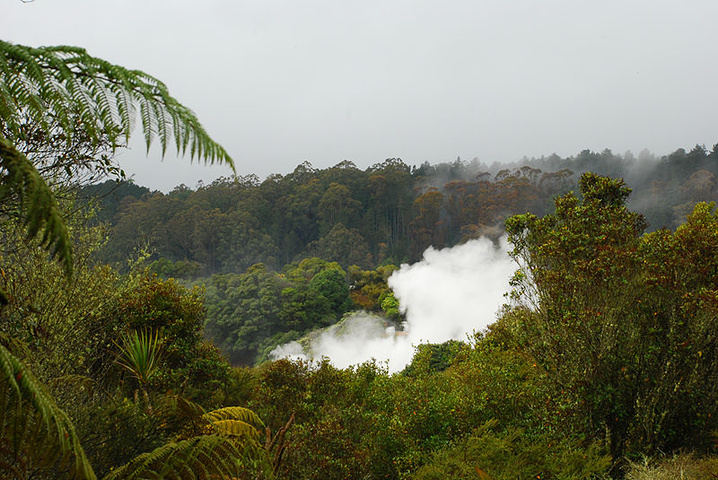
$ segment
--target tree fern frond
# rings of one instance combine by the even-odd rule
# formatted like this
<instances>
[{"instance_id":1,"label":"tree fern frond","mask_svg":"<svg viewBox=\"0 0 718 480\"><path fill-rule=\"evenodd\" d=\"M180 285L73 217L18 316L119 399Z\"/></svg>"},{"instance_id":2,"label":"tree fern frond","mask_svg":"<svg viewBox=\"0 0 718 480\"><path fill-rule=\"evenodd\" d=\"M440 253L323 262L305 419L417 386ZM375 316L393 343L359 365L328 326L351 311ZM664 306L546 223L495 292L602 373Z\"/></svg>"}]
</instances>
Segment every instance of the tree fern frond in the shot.
<instances>
[{"instance_id":1,"label":"tree fern frond","mask_svg":"<svg viewBox=\"0 0 718 480\"><path fill-rule=\"evenodd\" d=\"M185 398L180 395L174 394L161 397L158 409L160 414L168 416L179 417L193 421L201 421L205 412L204 408L200 405Z\"/></svg>"},{"instance_id":2,"label":"tree fern frond","mask_svg":"<svg viewBox=\"0 0 718 480\"><path fill-rule=\"evenodd\" d=\"M117 113L121 133L123 137L128 138L134 126L135 110L135 106L127 90L123 88L119 85L114 83L110 83L105 85L115 101L111 103Z\"/></svg>"},{"instance_id":3,"label":"tree fern frond","mask_svg":"<svg viewBox=\"0 0 718 480\"><path fill-rule=\"evenodd\" d=\"M226 163L234 170L233 161L226 151L209 137L194 114L171 96L163 83L146 73L121 67L91 56L83 48L63 46L35 48L0 41L0 176L0 201L7 202L11 193L21 201L20 210L31 238L42 232L42 243L62 260L67 271L71 270L71 251L68 235L54 197L39 173L15 147L22 136L28 122L51 137L54 129L60 128L68 145L78 138L97 146L109 139L112 149L127 141L132 133L135 115L139 107L143 133L148 151L155 138L159 140L163 156L173 136L178 153L184 154L189 149L192 160L196 157L208 163Z\"/></svg>"},{"instance_id":4,"label":"tree fern frond","mask_svg":"<svg viewBox=\"0 0 718 480\"><path fill-rule=\"evenodd\" d=\"M208 422L213 423L225 420L241 421L249 425L258 430L264 430L265 426L259 416L253 411L249 409L237 406L231 406L218 409L208 412L203 416Z\"/></svg>"},{"instance_id":5,"label":"tree fern frond","mask_svg":"<svg viewBox=\"0 0 718 480\"><path fill-rule=\"evenodd\" d=\"M155 119L156 129L157 136L161 146L162 154L164 156L166 152L168 143L170 139L170 135L167 126L167 118L165 114L165 110L161 108L156 104L152 104L153 111L153 115Z\"/></svg>"},{"instance_id":6,"label":"tree fern frond","mask_svg":"<svg viewBox=\"0 0 718 480\"><path fill-rule=\"evenodd\" d=\"M158 479L224 479L249 478L271 478L273 474L268 452L260 443L256 427L263 427L263 423L255 413L248 409L240 407L228 407L204 413L202 407L179 396L172 395L160 401L160 413L185 412L187 417L213 427L214 433L199 435L167 444L149 453L142 454L106 476L104 480L127 479L131 480Z\"/></svg>"},{"instance_id":7,"label":"tree fern frond","mask_svg":"<svg viewBox=\"0 0 718 480\"><path fill-rule=\"evenodd\" d=\"M254 426L239 420L219 420L211 423L211 425L218 434L236 437L249 437L259 442L260 437L260 433Z\"/></svg>"},{"instance_id":8,"label":"tree fern frond","mask_svg":"<svg viewBox=\"0 0 718 480\"><path fill-rule=\"evenodd\" d=\"M244 469L242 459L246 457L246 452L227 437L216 435L205 435L178 442L173 442L158 448L152 452L141 455L107 475L103 480L113 480L176 479L186 478L181 474L185 471L197 473L204 472L204 477L198 475L190 478L208 478L229 479L240 477Z\"/></svg>"},{"instance_id":9,"label":"tree fern frond","mask_svg":"<svg viewBox=\"0 0 718 480\"><path fill-rule=\"evenodd\" d=\"M12 144L0 135L0 202L6 203L11 195L15 196L19 202L21 214L28 231L28 238L34 238L42 231L41 243L51 249L52 254L60 260L69 275L72 271L72 253L70 236L61 214L56 200L52 192L38 171L28 159L14 148Z\"/></svg>"},{"instance_id":10,"label":"tree fern frond","mask_svg":"<svg viewBox=\"0 0 718 480\"><path fill-rule=\"evenodd\" d=\"M140 117L142 121L142 128L147 151L148 153L154 138L154 120L151 102L141 98L140 103Z\"/></svg>"},{"instance_id":11,"label":"tree fern frond","mask_svg":"<svg viewBox=\"0 0 718 480\"><path fill-rule=\"evenodd\" d=\"M57 407L52 398L26 367L4 347L0 344L0 444L12 449L3 453L12 456L34 467L59 468L69 470L71 478L86 479L94 479L95 475L80 444L71 422L65 413ZM4 477L0 471L0 477Z\"/></svg>"},{"instance_id":12,"label":"tree fern frond","mask_svg":"<svg viewBox=\"0 0 718 480\"><path fill-rule=\"evenodd\" d=\"M78 129L99 142L99 135L108 131L122 132L126 140L131 135L135 106L139 104L142 120L143 134L148 145L158 138L164 152L169 141L169 132L173 133L178 152L183 154L189 148L192 158L200 158L209 163L220 162L234 167L232 159L222 147L211 139L192 112L172 97L162 82L144 72L126 69L89 55L84 49L64 46L33 48L0 41L0 84L15 85L3 90L0 96L0 118L8 131L6 135L11 141L19 126L15 113L24 108L36 124L42 125L47 115L64 119L64 113L71 112L84 120L82 125L73 125L68 122L61 123L68 138ZM117 112L111 116L98 113L98 104L104 112ZM96 85L105 86L105 93L100 95Z\"/></svg>"}]
</instances>

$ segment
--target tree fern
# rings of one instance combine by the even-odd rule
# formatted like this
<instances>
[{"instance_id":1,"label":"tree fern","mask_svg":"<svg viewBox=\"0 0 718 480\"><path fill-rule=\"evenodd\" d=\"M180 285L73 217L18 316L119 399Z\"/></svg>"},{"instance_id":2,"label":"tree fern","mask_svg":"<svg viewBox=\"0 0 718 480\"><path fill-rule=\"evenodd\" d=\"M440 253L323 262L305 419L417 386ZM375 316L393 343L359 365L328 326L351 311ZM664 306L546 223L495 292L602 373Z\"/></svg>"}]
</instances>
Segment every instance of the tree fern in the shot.
<instances>
[{"instance_id":1,"label":"tree fern","mask_svg":"<svg viewBox=\"0 0 718 480\"><path fill-rule=\"evenodd\" d=\"M125 479L223 479L248 478L248 473L254 478L273 475L268 453L259 441L259 429L264 427L263 421L252 411L242 407L227 407L205 413L199 417L194 416L202 408L179 397L167 399L166 408L184 410L194 419L206 423L202 429L205 433L170 443L151 452L139 456L106 476L104 480Z\"/></svg>"},{"instance_id":2,"label":"tree fern","mask_svg":"<svg viewBox=\"0 0 718 480\"><path fill-rule=\"evenodd\" d=\"M72 423L64 412L58 408L48 393L20 361L0 344L0 478L13 478L27 469L35 470L45 468L55 471L68 471L69 478L86 479L94 479L95 475L80 444Z\"/></svg>"},{"instance_id":3,"label":"tree fern","mask_svg":"<svg viewBox=\"0 0 718 480\"><path fill-rule=\"evenodd\" d=\"M192 111L170 96L167 87L159 80L141 71L127 69L89 55L83 48L63 46L34 48L0 41L0 119L3 123L5 137L12 141L19 132L25 115L35 124L50 129L49 118L54 119L64 130L68 139L81 130L93 141L101 141L103 135L108 135L114 145L124 142L131 136L136 111L139 106L142 130L148 150L155 139L159 141L163 154L174 138L176 150L184 154L189 150L190 156L204 159L210 163L218 162L228 164L233 168L233 162L225 150L210 138Z\"/></svg>"},{"instance_id":4,"label":"tree fern","mask_svg":"<svg viewBox=\"0 0 718 480\"><path fill-rule=\"evenodd\" d=\"M72 270L72 252L69 233L60 213L58 205L51 190L35 167L24 155L19 152L6 140L0 137L0 204L7 204L16 201L24 223L27 227L28 237L33 239L42 231L42 244L51 249L52 253L60 259L65 269L69 274Z\"/></svg>"},{"instance_id":5,"label":"tree fern","mask_svg":"<svg viewBox=\"0 0 718 480\"><path fill-rule=\"evenodd\" d=\"M258 441L261 433L265 430L265 425L255 412L246 408L235 406L221 408L208 412L203 417L215 430L218 433L229 435L241 436L246 435Z\"/></svg>"},{"instance_id":6,"label":"tree fern","mask_svg":"<svg viewBox=\"0 0 718 480\"><path fill-rule=\"evenodd\" d=\"M123 480L166 479L170 480L223 479L246 478L246 473L262 469L261 451L257 444L239 443L229 437L220 435L205 435L170 443L149 453L141 455L107 475L104 480Z\"/></svg>"},{"instance_id":7,"label":"tree fern","mask_svg":"<svg viewBox=\"0 0 718 480\"><path fill-rule=\"evenodd\" d=\"M65 46L34 48L0 41L0 204L6 206L14 198L18 201L21 214L28 227L29 236L34 237L42 231L42 240L64 264L67 271L71 271L71 256L70 239L51 190L33 165L15 146L22 140L29 123L49 138L59 129L69 145L78 137L94 145L109 142L111 148L125 144L131 135L138 107L140 112L142 133L148 150L155 140L159 142L163 155L173 140L177 151L210 162L226 163L234 169L232 159L222 147L210 138L192 111L173 98L163 83L146 73L121 67L90 55L82 48Z\"/></svg>"}]
</instances>

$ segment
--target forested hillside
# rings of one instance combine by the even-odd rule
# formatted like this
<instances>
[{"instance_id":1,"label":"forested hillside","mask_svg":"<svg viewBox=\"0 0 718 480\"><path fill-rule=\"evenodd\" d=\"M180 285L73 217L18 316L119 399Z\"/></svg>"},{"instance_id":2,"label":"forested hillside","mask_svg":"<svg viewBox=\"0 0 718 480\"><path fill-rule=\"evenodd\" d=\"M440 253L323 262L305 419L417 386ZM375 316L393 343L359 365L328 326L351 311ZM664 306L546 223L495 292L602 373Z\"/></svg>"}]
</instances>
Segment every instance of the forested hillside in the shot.
<instances>
[{"instance_id":1,"label":"forested hillside","mask_svg":"<svg viewBox=\"0 0 718 480\"><path fill-rule=\"evenodd\" d=\"M130 183L107 182L84 187L82 195L100 201L98 220L109 225L109 240L99 253L101 261L120 264L140 251L147 255L151 270L165 278L175 278L206 288L207 319L204 332L234 364L250 365L266 359L273 348L339 321L344 313L358 308L385 316L396 304L385 282L394 267L419 260L426 247L447 248L484 235L496 240L504 231L503 222L512 215L529 212L540 216L552 210L554 197L576 189L579 175L587 170L624 179L634 189L628 204L646 218L648 231L679 226L698 201L718 201L718 152L697 145L690 152L680 149L659 159L644 151L639 157L584 151L572 157L527 159L514 165L486 165L477 161L411 166L392 158L363 171L346 161L325 170L315 169L305 162L288 175L273 175L261 182L254 176L227 178L193 189L181 185L165 195ZM401 329L401 320L396 312L388 323Z\"/></svg>"},{"instance_id":2,"label":"forested hillside","mask_svg":"<svg viewBox=\"0 0 718 480\"><path fill-rule=\"evenodd\" d=\"M74 47L32 48L0 42L0 479L330 479L363 478L595 479L716 478L718 472L718 212L716 208L716 149L679 150L663 158L583 152L575 157L532 159L507 168L471 162L410 167L395 158L362 171L347 161L324 171L304 163L287 176L231 178L192 190L181 186L166 195L127 183L112 154L128 142L135 113L148 146L155 142L233 166L232 158L202 128L197 118L168 94L165 85L147 74L113 65ZM393 373L377 359L340 369L327 358L312 360L267 359L271 347L336 323L347 311L366 310L379 316L383 338L398 344L403 313L400 298L389 287L400 262L416 260L427 246L445 247L485 234L494 238L507 234L516 266L503 306L489 326L465 338L414 345L409 365ZM119 184L90 182L110 176Z\"/></svg>"},{"instance_id":3,"label":"forested hillside","mask_svg":"<svg viewBox=\"0 0 718 480\"><path fill-rule=\"evenodd\" d=\"M683 148L659 159L644 151L639 157L584 151L570 158L551 156L504 165L460 161L434 165L408 166L399 159L389 159L362 171L347 160L325 170L317 169L305 162L288 175L273 175L262 181L253 175L222 179L194 189L181 185L165 195L128 183L114 186L111 180L102 185L85 187L82 195L101 197L100 218L111 222L111 240L102 252L104 261L119 262L139 248L149 248L162 274L187 278L223 273L240 273L259 262L276 271L289 263L313 256L338 263L344 268L355 265L368 270L382 264L417 261L428 246L439 248L454 245L483 234L496 235L503 227L503 221L512 214L530 212L540 215L550 211L554 196L576 189L579 175L587 171L624 179L633 190L630 206L645 215L651 230L677 227L698 200L717 200L718 150L697 146L687 153Z\"/></svg>"}]
</instances>

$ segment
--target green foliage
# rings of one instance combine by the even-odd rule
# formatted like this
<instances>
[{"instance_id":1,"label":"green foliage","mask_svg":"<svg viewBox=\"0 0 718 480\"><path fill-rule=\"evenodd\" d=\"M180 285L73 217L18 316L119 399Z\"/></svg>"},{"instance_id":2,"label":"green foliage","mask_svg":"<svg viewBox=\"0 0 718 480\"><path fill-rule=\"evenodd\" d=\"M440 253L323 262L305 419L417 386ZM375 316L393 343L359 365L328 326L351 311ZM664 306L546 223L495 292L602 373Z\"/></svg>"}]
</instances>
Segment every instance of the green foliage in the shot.
<instances>
[{"instance_id":1,"label":"green foliage","mask_svg":"<svg viewBox=\"0 0 718 480\"><path fill-rule=\"evenodd\" d=\"M458 341L450 340L441 344L421 344L416 347L416 350L411 362L405 368L402 373L409 376L425 375L444 371L450 366L454 359L466 345Z\"/></svg>"},{"instance_id":2,"label":"green foliage","mask_svg":"<svg viewBox=\"0 0 718 480\"><path fill-rule=\"evenodd\" d=\"M208 136L193 113L170 96L164 84L143 72L125 69L89 55L81 48L64 46L33 48L0 41L0 166L4 172L0 179L0 202L5 206L15 204L27 228L28 238L34 238L42 231L42 244L60 259L69 275L72 265L70 239L54 195L43 177L17 146L18 142L27 142L27 126L49 139L59 129L69 146L79 137L83 142L93 145L108 142L112 149L129 139L138 105L147 149L156 137L164 152L173 137L178 151L183 153L189 148L191 156L233 165L230 156Z\"/></svg>"},{"instance_id":3,"label":"green foliage","mask_svg":"<svg viewBox=\"0 0 718 480\"><path fill-rule=\"evenodd\" d=\"M497 332L486 338L478 337L473 347L456 342L440 348L423 347L418 350L411 374L388 375L384 369L371 362L345 371L335 368L326 360L314 365L281 360L260 367L251 405L272 426L280 426L290 413L296 414L296 423L287 434L288 446L280 473L290 478L410 478L425 464L443 472L443 478L455 478L444 470L442 455L451 458L457 445L465 445L475 429L492 419L497 419L503 428L495 428L480 439L482 447L501 444L510 451L491 450L489 466L506 466L518 458L537 471L552 472L562 479L561 472L604 471L608 461L595 446L579 445L572 432L564 429L576 419L561 410L562 392L547 388L544 371L528 362L524 356L502 345ZM449 366L431 363L431 358L441 357L441 352L452 358ZM560 452L558 457L541 457L551 451ZM466 463L469 472L473 472L473 464Z\"/></svg>"},{"instance_id":4,"label":"green foliage","mask_svg":"<svg viewBox=\"0 0 718 480\"><path fill-rule=\"evenodd\" d=\"M97 206L96 219L99 222L104 222L109 223L113 221L122 203L131 199L137 200L145 195L150 193L150 189L137 185L132 181L120 181L109 179L103 182L82 186L79 193L80 198L86 199L90 203L94 202Z\"/></svg>"},{"instance_id":5,"label":"green foliage","mask_svg":"<svg viewBox=\"0 0 718 480\"><path fill-rule=\"evenodd\" d=\"M349 279L351 286L350 295L354 304L359 308L368 311L378 313L382 312L387 313L381 306L386 297L392 294L388 285L387 280L398 267L393 265L378 266L374 271L366 271L362 270L358 267L351 267L348 271Z\"/></svg>"},{"instance_id":6,"label":"green foliage","mask_svg":"<svg viewBox=\"0 0 718 480\"><path fill-rule=\"evenodd\" d=\"M206 413L203 417L218 434L237 437L249 437L256 441L260 441L260 434L263 433L265 426L257 414L250 409L234 406L232 407L225 407Z\"/></svg>"},{"instance_id":7,"label":"green foliage","mask_svg":"<svg viewBox=\"0 0 718 480\"><path fill-rule=\"evenodd\" d=\"M199 277L201 270L201 263L194 261L184 261L182 260L173 262L165 258L154 261L149 267L150 271L165 279L173 278L182 279L193 279Z\"/></svg>"},{"instance_id":8,"label":"green foliage","mask_svg":"<svg viewBox=\"0 0 718 480\"><path fill-rule=\"evenodd\" d=\"M118 322L104 315L117 297L118 275L108 267L92 266L90 258L102 239L103 232L100 228L83 226L84 215L75 214L68 222L72 232L75 252L73 268L74 274L71 280L64 275L62 266L49 259L47 253L35 242L25 242L23 228L9 220L3 225L4 247L0 253L0 267L4 273L0 277L0 288L7 292L9 303L0 313L0 331L24 343L27 349L22 358L44 383L66 375L90 375L111 368L114 357L112 342L119 334Z\"/></svg>"},{"instance_id":9,"label":"green foliage","mask_svg":"<svg viewBox=\"0 0 718 480\"><path fill-rule=\"evenodd\" d=\"M373 362L341 371L325 360L316 364L282 361L265 364L256 370L230 369L212 345L202 341L203 292L144 273L123 276L89 261L102 233L62 222L62 207L46 178L73 159L102 174L116 172L103 151L112 151L127 140L135 108L139 110L146 144L158 139L163 152L174 137L176 149L213 161L232 163L225 151L209 139L189 111L174 101L160 82L144 74L115 67L72 47L32 48L0 44L0 201L4 213L1 282L0 338L22 354L22 362L2 345L0 466L7 477L40 474L94 477L79 440L83 440L97 469L111 478L267 478L277 472L289 478L583 478L604 473L609 461L599 444L607 440L613 455L689 447L708 448L709 430L716 428L718 354L714 336L718 306L718 216L713 205L699 203L677 232L660 231L641 238L645 222L626 208L629 191L621 181L586 174L580 181L582 195L557 198L555 213L540 219L547 199L571 185L571 171L550 174L529 166L478 176L462 163L412 170L399 159L390 159L361 172L348 161L323 171L304 164L285 177L220 179L208 187L131 197L119 204L113 239L123 245L105 258L123 259L122 250L149 241L161 253L154 267L165 276L234 272L213 277L207 288L210 315L206 330L239 362L250 363L274 345L339 319L352 304L398 317L398 305L385 284L393 265L363 272L373 264L419 256L425 245L449 245L486 232L508 212L533 211L507 221L522 268L514 279L513 304L486 336L472 344L422 345L404 375L391 375ZM652 195L675 195L673 216L681 215L716 189L711 171L681 172L679 162L707 168L716 151L677 151L665 160L675 180L654 184ZM158 408L148 409L126 397L135 387L122 380L113 341L129 330L119 345L123 363ZM569 166L610 168L613 154L584 152L565 161ZM47 248L76 272L71 283L46 259ZM28 371L30 367L52 383L52 397ZM58 156L57 162L42 163L42 155ZM226 406L205 414L205 405ZM277 274L279 263L295 262ZM297 261L307 252L320 257ZM61 178L76 178L72 167ZM225 405L249 404L253 410ZM163 344L165 355L152 356Z\"/></svg>"},{"instance_id":10,"label":"green foliage","mask_svg":"<svg viewBox=\"0 0 718 480\"><path fill-rule=\"evenodd\" d=\"M140 383L144 387L152 378L157 373L161 359L163 346L160 340L159 332L154 332L145 330L139 331L134 331L123 334L119 348L122 356L116 362L132 374Z\"/></svg>"},{"instance_id":11,"label":"green foliage","mask_svg":"<svg viewBox=\"0 0 718 480\"><path fill-rule=\"evenodd\" d=\"M318 240L310 243L307 247L308 254L310 255L337 262L346 267L353 265L358 265L364 268L371 268L373 261L373 257L370 247L358 229L345 227L342 223L337 223L329 232Z\"/></svg>"},{"instance_id":12,"label":"green foliage","mask_svg":"<svg viewBox=\"0 0 718 480\"><path fill-rule=\"evenodd\" d=\"M156 140L164 153L171 142L182 153L211 162L234 164L223 148L211 140L190 110L170 97L164 84L141 72L124 69L88 55L83 49L72 47L29 48L0 41L0 202L3 214L3 249L0 253L3 307L0 313L0 338L13 339L0 345L0 362L4 374L0 380L0 466L6 477L39 477L96 478L78 439L94 440L93 456L105 471L127 456L152 447L176 422L158 423L161 413L140 409L125 398L116 403L113 395L123 393L111 361L115 356L112 339L122 330L137 329L121 339L119 363L136 377L148 398L147 384L156 389L178 388L198 397L213 398L213 388L226 379L228 367L213 348L200 340L204 311L200 291L188 292L173 281L163 282L147 275L132 275L120 286L117 274L107 267L93 267L89 259L99 242L100 231L85 228L84 219L68 228L63 209L79 216L67 194L84 169L98 175L125 175L104 152L113 152L128 141L137 109L148 150ZM237 410L216 423L219 434L179 441L145 455L111 474L117 478L143 478L146 473L164 478L184 477L190 470L232 478L269 471L268 456L242 421L259 420ZM51 381L57 403L26 367L26 362ZM43 250L60 259L65 275L74 270L75 276L59 275ZM211 251L214 238L196 234L195 242ZM7 350L6 343L22 347L23 362ZM79 421L82 431L78 433L60 403ZM166 355L158 356L161 343L167 343ZM205 222L201 227L211 231L214 224ZM91 432L99 426L111 431Z\"/></svg>"},{"instance_id":13,"label":"green foliage","mask_svg":"<svg viewBox=\"0 0 718 480\"><path fill-rule=\"evenodd\" d=\"M118 241L108 247L108 258L116 260L128 255L137 244L149 241L161 256L173 262L186 261L201 262L203 274L238 273L255 263L262 263L272 270L301 258L316 256L348 268L355 264L366 270L382 265L418 259L429 244L450 246L485 232L502 221L506 211L514 212L528 209L541 214L549 197L565 186L571 173L552 174L529 168L507 170L490 182L483 177L475 182L462 179L476 176L478 165L464 166L453 173L459 177L447 177L442 193L434 186L435 179L414 173L400 159L390 159L363 172L347 162L322 171L304 163L288 176L272 175L263 182L245 178L223 179L193 191L183 187L167 196L155 195L121 205L113 231Z\"/></svg>"},{"instance_id":14,"label":"green foliage","mask_svg":"<svg viewBox=\"0 0 718 480\"><path fill-rule=\"evenodd\" d=\"M66 272L70 274L72 270L72 250L69 233L61 215L55 196L33 164L21 153L16 150L9 141L0 135L0 169L2 173L0 177L0 205L12 204L15 199L23 223L27 229L27 237L32 240L42 231L41 244L51 249L52 254L61 260Z\"/></svg>"},{"instance_id":15,"label":"green foliage","mask_svg":"<svg viewBox=\"0 0 718 480\"><path fill-rule=\"evenodd\" d=\"M262 263L249 268L243 275L230 274L213 276L207 284L207 297L208 311L205 332L208 338L215 342L233 363L252 364L264 338L270 337L277 329L281 298L281 293L285 283L277 274L270 273Z\"/></svg>"},{"instance_id":16,"label":"green foliage","mask_svg":"<svg viewBox=\"0 0 718 480\"><path fill-rule=\"evenodd\" d=\"M419 260L426 246L452 246L483 235L495 238L502 234L504 220L512 214L529 212L540 217L551 210L554 198L576 187L581 172L590 171L605 175L622 176L635 188L630 201L644 213L652 228L678 226L698 201L718 201L716 149L711 152L697 146L690 153L678 152L659 160L645 152L637 159L629 153L622 156L606 151L598 153L586 151L564 159L554 155L505 166L460 161L412 168L393 158L362 171L348 161L322 171L305 162L289 175L272 175L262 182L252 176L222 179L194 190L181 186L169 196L176 208L167 208L169 201L149 197L126 203L120 209L114 232L118 241L107 247L107 258L116 261L127 256L137 244L150 243L160 256L173 262L190 261L202 263L202 274L239 273L257 262L275 270L300 258L314 256L338 263L346 270L354 264L365 270L388 264Z\"/></svg>"},{"instance_id":17,"label":"green foliage","mask_svg":"<svg viewBox=\"0 0 718 480\"><path fill-rule=\"evenodd\" d=\"M253 265L242 275L229 274L213 276L207 286L208 317L205 326L206 335L220 346L233 363L250 365L265 357L277 345L301 337L304 333L336 323L352 306L345 273L338 264L315 258L307 258L298 263L286 266L282 274L270 272L264 264Z\"/></svg>"},{"instance_id":18,"label":"green foliage","mask_svg":"<svg viewBox=\"0 0 718 480\"><path fill-rule=\"evenodd\" d=\"M649 452L704 445L709 431L715 427L715 375L718 359L709 333L718 328L713 303L718 285L711 269L718 247L718 223L710 205L698 205L690 219L673 234L664 230L640 237L645 225L639 215L628 210L624 203L630 191L619 181L587 174L581 180L583 201L570 194L556 200L556 212L540 219L530 215L514 217L506 222L516 257L523 268L514 278L514 301L518 302L503 317L512 342L546 370L550 381L573 397L575 412L582 412L587 421L585 433L589 438L605 438L615 459L625 452ZM696 265L707 265L703 275L692 275Z\"/></svg>"},{"instance_id":19,"label":"green foliage","mask_svg":"<svg viewBox=\"0 0 718 480\"><path fill-rule=\"evenodd\" d=\"M340 268L336 268L330 264L311 278L308 285L308 289L316 292L327 301L330 315L331 314L338 318L350 309L351 303L349 295L349 289L346 280L346 273Z\"/></svg>"},{"instance_id":20,"label":"green foliage","mask_svg":"<svg viewBox=\"0 0 718 480\"><path fill-rule=\"evenodd\" d=\"M416 479L477 478L487 480L539 479L581 480L603 474L610 465L611 460L594 445L583 447L566 442L557 442L549 438L529 438L520 430L511 429L504 431L497 431L497 422L490 421L477 428L471 435L458 441L456 445L440 451L432 458L431 462L419 469L412 477Z\"/></svg>"},{"instance_id":21,"label":"green foliage","mask_svg":"<svg viewBox=\"0 0 718 480\"><path fill-rule=\"evenodd\" d=\"M0 439L0 470L5 478L23 478L38 469L65 471L71 478L94 479L95 475L80 444L73 425L66 413L57 406L51 396L27 368L10 352L0 344Z\"/></svg>"},{"instance_id":22,"label":"green foliage","mask_svg":"<svg viewBox=\"0 0 718 480\"><path fill-rule=\"evenodd\" d=\"M0 116L3 122L3 135L10 140L19 136L23 122L28 121L44 129L51 128L50 120L60 126L68 139L80 132L88 136L90 142L100 142L102 135L107 135L114 146L129 139L136 111L139 106L143 134L148 150L154 139L158 140L164 154L173 138L177 151L184 153L188 148L191 156L233 165L231 159L224 149L210 139L193 113L170 96L165 85L155 78L137 70L130 70L91 56L82 48L64 46L35 48L0 41L0 107Z\"/></svg>"},{"instance_id":23,"label":"green foliage","mask_svg":"<svg viewBox=\"0 0 718 480\"><path fill-rule=\"evenodd\" d=\"M173 416L165 415L165 402L162 397L153 399L157 408L152 413L148 412L146 404L136 403L129 398L116 396L108 397L99 386L91 396L87 394L73 398L70 404L66 399L66 388L55 388L55 397L62 402L66 410L71 417L79 438L98 477L102 477L118 467L128 462L137 456L164 445L174 433L182 428L185 418L175 412Z\"/></svg>"},{"instance_id":24,"label":"green foliage","mask_svg":"<svg viewBox=\"0 0 718 480\"><path fill-rule=\"evenodd\" d=\"M388 318L397 321L401 319L401 314L399 301L395 297L393 292L388 292L383 296L383 300L381 302L381 308Z\"/></svg>"},{"instance_id":25,"label":"green foliage","mask_svg":"<svg viewBox=\"0 0 718 480\"><path fill-rule=\"evenodd\" d=\"M282 359L277 361L264 364L259 367L258 378L252 397L255 402L250 402L249 407L260 415L269 427L275 430L281 427L291 414L296 414L298 423L303 422L305 417L305 407L302 402L306 395L308 386L309 366L302 362L292 362L286 359Z\"/></svg>"},{"instance_id":26,"label":"green foliage","mask_svg":"<svg viewBox=\"0 0 718 480\"><path fill-rule=\"evenodd\" d=\"M162 344L162 356L153 360L154 375L148 379L147 388L156 391L176 390L193 399L209 400L213 392L228 376L228 367L219 355L215 347L203 342L202 331L205 315L202 292L199 288L188 289L180 285L173 279L163 280L143 272L129 281L110 315L121 320L125 327L140 332L156 332L146 335L144 344L139 333L137 345L133 341L131 345L148 347L153 343L155 351ZM151 347L142 358L150 360Z\"/></svg>"},{"instance_id":27,"label":"green foliage","mask_svg":"<svg viewBox=\"0 0 718 480\"><path fill-rule=\"evenodd\" d=\"M197 437L170 443L151 452L140 456L105 476L104 480L125 479L155 479L216 478L228 480L261 471L261 459L258 453L258 447L239 444L231 437L220 435L203 435Z\"/></svg>"}]
</instances>

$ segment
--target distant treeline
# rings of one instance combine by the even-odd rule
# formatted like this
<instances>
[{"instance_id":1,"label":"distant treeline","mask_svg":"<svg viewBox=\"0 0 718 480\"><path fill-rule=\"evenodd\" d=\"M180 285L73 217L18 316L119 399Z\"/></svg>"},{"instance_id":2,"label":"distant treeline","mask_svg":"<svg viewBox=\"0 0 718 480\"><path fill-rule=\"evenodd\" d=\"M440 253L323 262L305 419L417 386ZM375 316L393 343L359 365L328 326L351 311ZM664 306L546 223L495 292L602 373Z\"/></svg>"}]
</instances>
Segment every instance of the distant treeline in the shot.
<instances>
[{"instance_id":1,"label":"distant treeline","mask_svg":"<svg viewBox=\"0 0 718 480\"><path fill-rule=\"evenodd\" d=\"M111 226L111 239L102 252L103 261L121 261L140 248L150 248L161 274L187 278L242 271L259 262L273 270L308 257L318 257L346 268L354 264L364 269L418 260L427 246L442 247L451 246L482 235L499 235L503 230L503 221L512 214L530 212L541 216L549 211L554 197L576 188L580 173L587 171L624 179L633 190L630 207L645 216L651 230L677 227L696 202L717 200L718 144L711 151L700 145L688 151L681 149L659 158L645 151L635 158L631 153L619 155L607 150L597 153L586 150L565 159L555 155L524 160L511 165L487 164L474 160L411 167L399 159L390 159L362 170L347 160L327 169L315 169L306 161L288 175L271 175L262 182L254 175L225 178L193 189L181 184L166 195L131 183L108 182L83 188L83 195L98 197L102 207L98 218Z\"/></svg>"}]
</instances>

